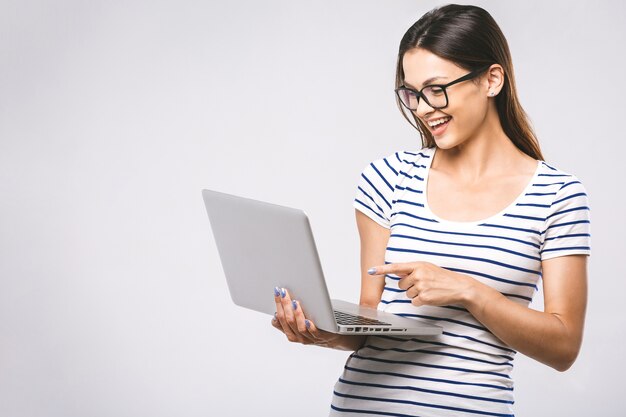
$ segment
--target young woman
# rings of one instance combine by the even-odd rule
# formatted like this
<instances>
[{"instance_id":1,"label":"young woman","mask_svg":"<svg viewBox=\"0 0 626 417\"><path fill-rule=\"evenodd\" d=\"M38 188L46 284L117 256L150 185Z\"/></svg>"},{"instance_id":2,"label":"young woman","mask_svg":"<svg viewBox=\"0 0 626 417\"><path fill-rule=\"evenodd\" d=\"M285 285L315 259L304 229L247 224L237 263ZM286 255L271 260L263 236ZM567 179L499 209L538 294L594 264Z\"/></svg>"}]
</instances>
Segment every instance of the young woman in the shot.
<instances>
[{"instance_id":1,"label":"young woman","mask_svg":"<svg viewBox=\"0 0 626 417\"><path fill-rule=\"evenodd\" d=\"M320 330L304 316L301 306L282 288L275 291L277 314L271 323L292 341L354 351L334 388L331 415L450 416L513 416L513 382L510 375L516 350L560 371L566 371L576 359L581 345L587 293L586 265L589 248L589 209L585 189L576 177L545 163L534 133L518 100L509 48L500 28L486 10L472 6L448 5L428 12L408 30L400 43L395 91L405 116L420 132L424 146L415 152L397 152L369 164L362 173L354 205L361 242L361 304L443 326L443 335L435 337L338 336ZM541 281L544 293L544 312L527 308Z\"/></svg>"}]
</instances>

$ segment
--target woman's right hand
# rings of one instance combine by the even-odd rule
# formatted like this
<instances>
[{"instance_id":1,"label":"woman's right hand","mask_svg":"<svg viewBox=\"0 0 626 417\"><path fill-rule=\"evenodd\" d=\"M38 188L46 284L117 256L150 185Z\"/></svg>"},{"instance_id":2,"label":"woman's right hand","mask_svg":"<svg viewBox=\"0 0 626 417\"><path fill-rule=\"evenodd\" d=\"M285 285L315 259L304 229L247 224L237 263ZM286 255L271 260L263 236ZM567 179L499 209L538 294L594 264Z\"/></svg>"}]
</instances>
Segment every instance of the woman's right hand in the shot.
<instances>
[{"instance_id":1,"label":"woman's right hand","mask_svg":"<svg viewBox=\"0 0 626 417\"><path fill-rule=\"evenodd\" d=\"M275 287L274 292L276 307L276 312L272 322L272 326L284 333L289 341L307 345L312 344L325 347L340 348L339 343L343 338L342 336L322 330L318 329L312 321L306 318L299 302L291 299L290 295L286 289Z\"/></svg>"}]
</instances>

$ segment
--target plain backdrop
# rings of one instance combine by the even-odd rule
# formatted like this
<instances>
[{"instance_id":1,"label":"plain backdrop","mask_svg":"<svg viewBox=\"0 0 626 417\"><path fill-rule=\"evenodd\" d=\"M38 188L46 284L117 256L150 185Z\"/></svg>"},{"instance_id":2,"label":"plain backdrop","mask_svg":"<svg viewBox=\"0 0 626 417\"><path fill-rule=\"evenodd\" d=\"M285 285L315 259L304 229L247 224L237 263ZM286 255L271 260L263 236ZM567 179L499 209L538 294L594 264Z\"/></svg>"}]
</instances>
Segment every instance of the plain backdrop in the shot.
<instances>
[{"instance_id":1,"label":"plain backdrop","mask_svg":"<svg viewBox=\"0 0 626 417\"><path fill-rule=\"evenodd\" d=\"M309 213L332 296L359 301L358 240L352 201L359 174L368 162L399 150L417 150L421 141L395 107L393 88L396 53L401 36L423 13L442 3L430 1L321 0L317 1L97 0L84 1L0 0L0 416L26 417L226 416L230 415L323 416L328 412L332 389L349 353L290 343L270 325L270 317L232 305L201 197L201 189L207 187L305 209ZM626 336L624 253L624 151L626 3L618 1L535 1L479 1L496 19L510 43L521 100L537 131L547 162L579 177L589 192L592 218L592 254L589 265L590 289L585 339L579 359L570 370L562 374L519 354L514 368L517 416L626 416L623 383ZM541 309L541 294L532 306Z\"/></svg>"}]
</instances>

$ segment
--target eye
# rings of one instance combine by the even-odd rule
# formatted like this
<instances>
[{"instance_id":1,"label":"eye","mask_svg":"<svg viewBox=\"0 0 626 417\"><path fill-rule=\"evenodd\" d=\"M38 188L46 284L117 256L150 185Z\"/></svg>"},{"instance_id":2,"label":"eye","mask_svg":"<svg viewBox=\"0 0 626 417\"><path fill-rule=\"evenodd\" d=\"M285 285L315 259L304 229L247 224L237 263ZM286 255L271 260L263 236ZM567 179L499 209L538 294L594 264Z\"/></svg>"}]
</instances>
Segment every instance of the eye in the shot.
<instances>
[{"instance_id":1,"label":"eye","mask_svg":"<svg viewBox=\"0 0 626 417\"><path fill-rule=\"evenodd\" d=\"M399 90L399 95L400 93L401 98L407 102L410 100L415 98L415 94L410 90L406 89L401 89L403 90Z\"/></svg>"},{"instance_id":2,"label":"eye","mask_svg":"<svg viewBox=\"0 0 626 417\"><path fill-rule=\"evenodd\" d=\"M444 89L440 87L436 86L429 86L431 87L427 87L427 91L425 91L425 93L433 96L443 95L444 93Z\"/></svg>"}]
</instances>

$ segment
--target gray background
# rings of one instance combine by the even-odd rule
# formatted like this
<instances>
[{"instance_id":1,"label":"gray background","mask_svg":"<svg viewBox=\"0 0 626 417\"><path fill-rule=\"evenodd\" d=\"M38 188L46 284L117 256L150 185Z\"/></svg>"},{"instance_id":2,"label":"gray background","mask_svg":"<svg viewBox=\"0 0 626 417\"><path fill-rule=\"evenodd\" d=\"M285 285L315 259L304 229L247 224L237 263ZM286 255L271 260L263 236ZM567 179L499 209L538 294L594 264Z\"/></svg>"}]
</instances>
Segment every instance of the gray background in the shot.
<instances>
[{"instance_id":1,"label":"gray background","mask_svg":"<svg viewBox=\"0 0 626 417\"><path fill-rule=\"evenodd\" d=\"M232 306L199 190L208 187L306 209L310 216L333 296L359 300L358 241L351 202L360 170L371 160L398 150L418 148L418 136L399 115L393 99L394 66L400 37L411 24L439 1L119 1L0 1L0 416L88 416L325 415L334 385L348 353L290 344L269 325L269 317ZM588 189L592 208L593 254L590 261L590 296L585 341L578 361L569 372L559 373L519 354L515 371L518 416L624 416L623 389L625 328L623 255L625 227L623 216L624 94L625 3L621 2L532 1L518 2L479 1L494 16L510 42L521 99L536 128L548 162L578 176ZM540 295L532 306L541 309Z\"/></svg>"}]
</instances>

